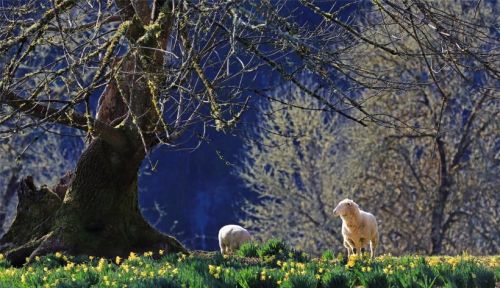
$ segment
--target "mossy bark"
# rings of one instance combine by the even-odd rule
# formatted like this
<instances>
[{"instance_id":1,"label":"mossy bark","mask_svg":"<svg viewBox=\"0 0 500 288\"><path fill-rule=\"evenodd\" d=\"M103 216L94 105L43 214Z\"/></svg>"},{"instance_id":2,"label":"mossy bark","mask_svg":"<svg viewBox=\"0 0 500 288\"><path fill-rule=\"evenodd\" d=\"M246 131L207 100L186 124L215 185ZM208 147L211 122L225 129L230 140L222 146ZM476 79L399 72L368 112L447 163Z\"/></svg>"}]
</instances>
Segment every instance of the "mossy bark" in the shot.
<instances>
[{"instance_id":1,"label":"mossy bark","mask_svg":"<svg viewBox=\"0 0 500 288\"><path fill-rule=\"evenodd\" d=\"M62 199L45 186L37 190L34 184L32 177L27 177L21 181L17 191L18 197L17 213L14 221L7 232L0 241L0 250L6 253L9 259L15 265L22 264L25 260L37 246L42 242L42 238L49 232L52 225L55 213L62 203Z\"/></svg>"},{"instance_id":2,"label":"mossy bark","mask_svg":"<svg viewBox=\"0 0 500 288\"><path fill-rule=\"evenodd\" d=\"M174 238L158 232L145 221L139 210L137 195L137 175L143 156L140 149L119 152L106 142L98 138L92 141L79 160L73 179L63 199L45 187L38 190L23 181L24 189L21 190L17 216L10 230L0 241L0 247L13 264L18 265L23 263L26 257L33 257L57 251L63 251L75 255L89 255L109 257L126 255L132 251L138 252L157 249L162 249L168 252L186 252L183 246Z\"/></svg>"},{"instance_id":3,"label":"mossy bark","mask_svg":"<svg viewBox=\"0 0 500 288\"><path fill-rule=\"evenodd\" d=\"M109 65L111 77L105 90L99 99L99 106L95 121L83 125L94 138L80 158L68 189L64 195L57 188L55 193L46 188L38 190L32 185L25 186L28 197L19 203L17 217L9 232L0 241L0 250L16 265L24 262L26 257L33 257L57 251L98 256L126 255L131 251L162 249L168 252L186 252L182 245L174 238L162 234L151 227L143 218L138 207L137 194L137 175L146 150L151 151L157 138L161 122L161 133L168 128L155 104L159 90L156 86L164 82L164 51L172 24L171 13L151 13L146 5L130 5L131 1L115 1L124 20L112 38L94 78L100 80ZM45 113L52 110L45 106L20 104L17 98L8 93L11 107L45 118L47 114L59 115L61 113ZM114 51L123 35L134 46L149 47L154 49L132 49L122 57L117 57ZM153 26L139 20L144 15L156 15ZM51 119L63 124L73 123L74 114L69 120ZM159 5L164 8L168 1L159 1Z\"/></svg>"}]
</instances>

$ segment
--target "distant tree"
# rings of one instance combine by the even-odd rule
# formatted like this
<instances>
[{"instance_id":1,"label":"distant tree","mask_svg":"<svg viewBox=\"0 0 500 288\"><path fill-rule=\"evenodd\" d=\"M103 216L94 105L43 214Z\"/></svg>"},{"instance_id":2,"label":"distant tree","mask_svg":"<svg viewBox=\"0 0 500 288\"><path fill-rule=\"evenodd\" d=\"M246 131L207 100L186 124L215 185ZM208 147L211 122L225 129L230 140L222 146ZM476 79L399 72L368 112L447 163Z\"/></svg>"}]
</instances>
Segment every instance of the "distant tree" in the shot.
<instances>
[{"instance_id":1,"label":"distant tree","mask_svg":"<svg viewBox=\"0 0 500 288\"><path fill-rule=\"evenodd\" d=\"M498 39L492 39L499 32L493 28L498 19L498 5L485 1L472 6L470 2L438 1L429 3L417 2L408 9L406 19L394 18L395 6L377 6L384 12L367 22L366 36L375 41L384 42L394 49L421 56L403 58L387 54L381 54L367 44L358 45L352 52L353 67L362 67L374 75L381 75L383 79L374 77L372 85L390 82L400 89L381 91L362 89L363 106L369 115L379 115L367 130L352 126L348 136L352 150L349 163L345 167L351 174L352 185L356 187L355 195L367 206L377 211L384 237L383 242L387 250L424 252L434 254L467 251L480 254L498 253L499 218L500 154L500 104L498 86L498 62ZM475 57L473 51L487 48L492 51ZM386 21L384 26L371 25L370 22L382 21ZM460 51L468 51L465 56L458 55ZM431 11L441 11L430 16Z\"/></svg>"},{"instance_id":2,"label":"distant tree","mask_svg":"<svg viewBox=\"0 0 500 288\"><path fill-rule=\"evenodd\" d=\"M326 120L325 116L314 117L311 111L270 104L260 119L262 128L256 131L258 141L252 141L247 144L241 178L262 198L258 204L246 204L247 226L257 230L265 238L277 235L316 253L329 244L341 247L338 234L340 224L331 222L332 215L327 207L345 196L353 197L366 209L375 213L378 218L381 232L381 250L394 253L415 252L435 254L467 251L478 254L498 253L499 165L500 108L497 70L491 63L498 62L498 53L482 54L482 59L474 53L459 54L456 50L475 51L492 48L499 41L494 39L495 8L489 2L472 6L448 1L427 3L417 1L403 7L384 0L385 6L376 2L376 9L359 23L363 33L359 36L380 43L387 43L387 48L408 55L404 57L397 53L383 53L367 41L349 48L349 67L360 72L352 75L351 85L359 85L362 108L353 114L360 118L367 114L367 127ZM288 93L281 90L269 97L286 100L292 99L305 106L301 92L292 87ZM405 17L398 16L397 9L403 9ZM318 110L324 108L305 101Z\"/></svg>"},{"instance_id":3,"label":"distant tree","mask_svg":"<svg viewBox=\"0 0 500 288\"><path fill-rule=\"evenodd\" d=\"M244 147L244 160L237 172L247 186L258 195L258 203L246 202L244 206L245 217L242 221L244 226L256 231L255 237L263 241L276 237L283 239L298 248L313 254L342 245L340 230L335 223L332 213L335 204L340 198L336 181L344 174L340 166L344 156L340 122L337 116L318 112L322 105L317 101L311 101L299 88L292 85L286 85L270 94L272 98L279 99L285 103L275 102L264 104L257 120L259 124L253 131L254 136L249 138ZM303 80L308 89L315 91L321 95L324 91L310 80Z\"/></svg>"}]
</instances>

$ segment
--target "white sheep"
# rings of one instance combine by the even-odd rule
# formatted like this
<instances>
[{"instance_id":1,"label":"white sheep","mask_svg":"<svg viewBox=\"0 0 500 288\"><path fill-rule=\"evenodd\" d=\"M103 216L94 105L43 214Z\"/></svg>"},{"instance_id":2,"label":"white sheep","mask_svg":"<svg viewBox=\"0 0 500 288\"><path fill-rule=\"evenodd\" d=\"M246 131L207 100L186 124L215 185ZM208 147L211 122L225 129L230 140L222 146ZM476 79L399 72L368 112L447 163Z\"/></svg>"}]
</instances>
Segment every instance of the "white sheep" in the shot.
<instances>
[{"instance_id":1,"label":"white sheep","mask_svg":"<svg viewBox=\"0 0 500 288\"><path fill-rule=\"evenodd\" d=\"M354 247L357 254L361 254L361 248L363 248L370 244L371 259L374 257L376 247L377 247L379 235L377 222L375 216L370 213L361 210L355 202L349 199L343 199L333 211L335 216L340 216L342 220L342 227L343 243L348 252L348 258L353 252Z\"/></svg>"},{"instance_id":2,"label":"white sheep","mask_svg":"<svg viewBox=\"0 0 500 288\"><path fill-rule=\"evenodd\" d=\"M221 254L226 255L224 254L229 254L235 252L242 244L251 240L250 234L247 230L240 226L236 225L225 225L220 229L218 234L219 244L221 250Z\"/></svg>"}]
</instances>

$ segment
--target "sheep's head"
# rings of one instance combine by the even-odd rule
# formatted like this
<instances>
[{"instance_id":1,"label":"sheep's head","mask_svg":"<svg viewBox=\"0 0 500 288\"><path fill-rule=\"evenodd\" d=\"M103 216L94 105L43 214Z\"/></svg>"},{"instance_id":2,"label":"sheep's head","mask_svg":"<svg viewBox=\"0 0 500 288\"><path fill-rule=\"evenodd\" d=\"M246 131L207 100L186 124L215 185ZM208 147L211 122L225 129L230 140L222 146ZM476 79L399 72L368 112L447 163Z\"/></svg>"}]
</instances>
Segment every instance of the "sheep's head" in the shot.
<instances>
[{"instance_id":1,"label":"sheep's head","mask_svg":"<svg viewBox=\"0 0 500 288\"><path fill-rule=\"evenodd\" d=\"M351 215L354 213L359 211L359 207L357 203L356 203L352 200L346 198L339 203L333 211L334 216L344 216Z\"/></svg>"}]
</instances>

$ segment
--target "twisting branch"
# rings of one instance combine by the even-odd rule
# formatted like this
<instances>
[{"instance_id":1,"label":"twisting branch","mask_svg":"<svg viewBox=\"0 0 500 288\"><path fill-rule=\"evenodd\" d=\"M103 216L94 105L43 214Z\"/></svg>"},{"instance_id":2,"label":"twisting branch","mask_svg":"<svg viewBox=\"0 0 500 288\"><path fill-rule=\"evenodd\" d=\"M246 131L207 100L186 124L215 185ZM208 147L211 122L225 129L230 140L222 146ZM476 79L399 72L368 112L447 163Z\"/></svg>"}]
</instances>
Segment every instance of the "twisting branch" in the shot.
<instances>
[{"instance_id":1,"label":"twisting branch","mask_svg":"<svg viewBox=\"0 0 500 288\"><path fill-rule=\"evenodd\" d=\"M14 45L24 42L29 37L34 33L36 33L40 30L45 28L43 27L48 24L56 15L56 14L61 12L67 10L76 4L79 1L73 0L67 0L62 2L50 10L45 13L42 18L37 21L31 26L24 30L20 36L10 38L9 40L0 42L0 54Z\"/></svg>"},{"instance_id":2,"label":"twisting branch","mask_svg":"<svg viewBox=\"0 0 500 288\"><path fill-rule=\"evenodd\" d=\"M302 4L310 9L314 12L322 16L327 21L331 21L337 24L354 36L359 39L374 46L387 52L393 55L400 55L400 53L381 44L371 40L365 37L360 33L358 32L352 27L337 18L336 15L322 11L321 8L315 5L311 2L306 0L299 0Z\"/></svg>"},{"instance_id":3,"label":"twisting branch","mask_svg":"<svg viewBox=\"0 0 500 288\"><path fill-rule=\"evenodd\" d=\"M103 122L94 119L89 116L86 116L74 111L72 108L72 103L64 105L62 108L51 108L23 98L18 96L14 93L9 91L0 91L0 103L7 104L18 111L30 116L37 118L45 122L57 123L84 131L91 131L94 136L101 138L109 144L124 152L128 149L128 144L125 136L118 129L114 128ZM89 118L91 123L95 123L91 130L88 124L87 126Z\"/></svg>"}]
</instances>

